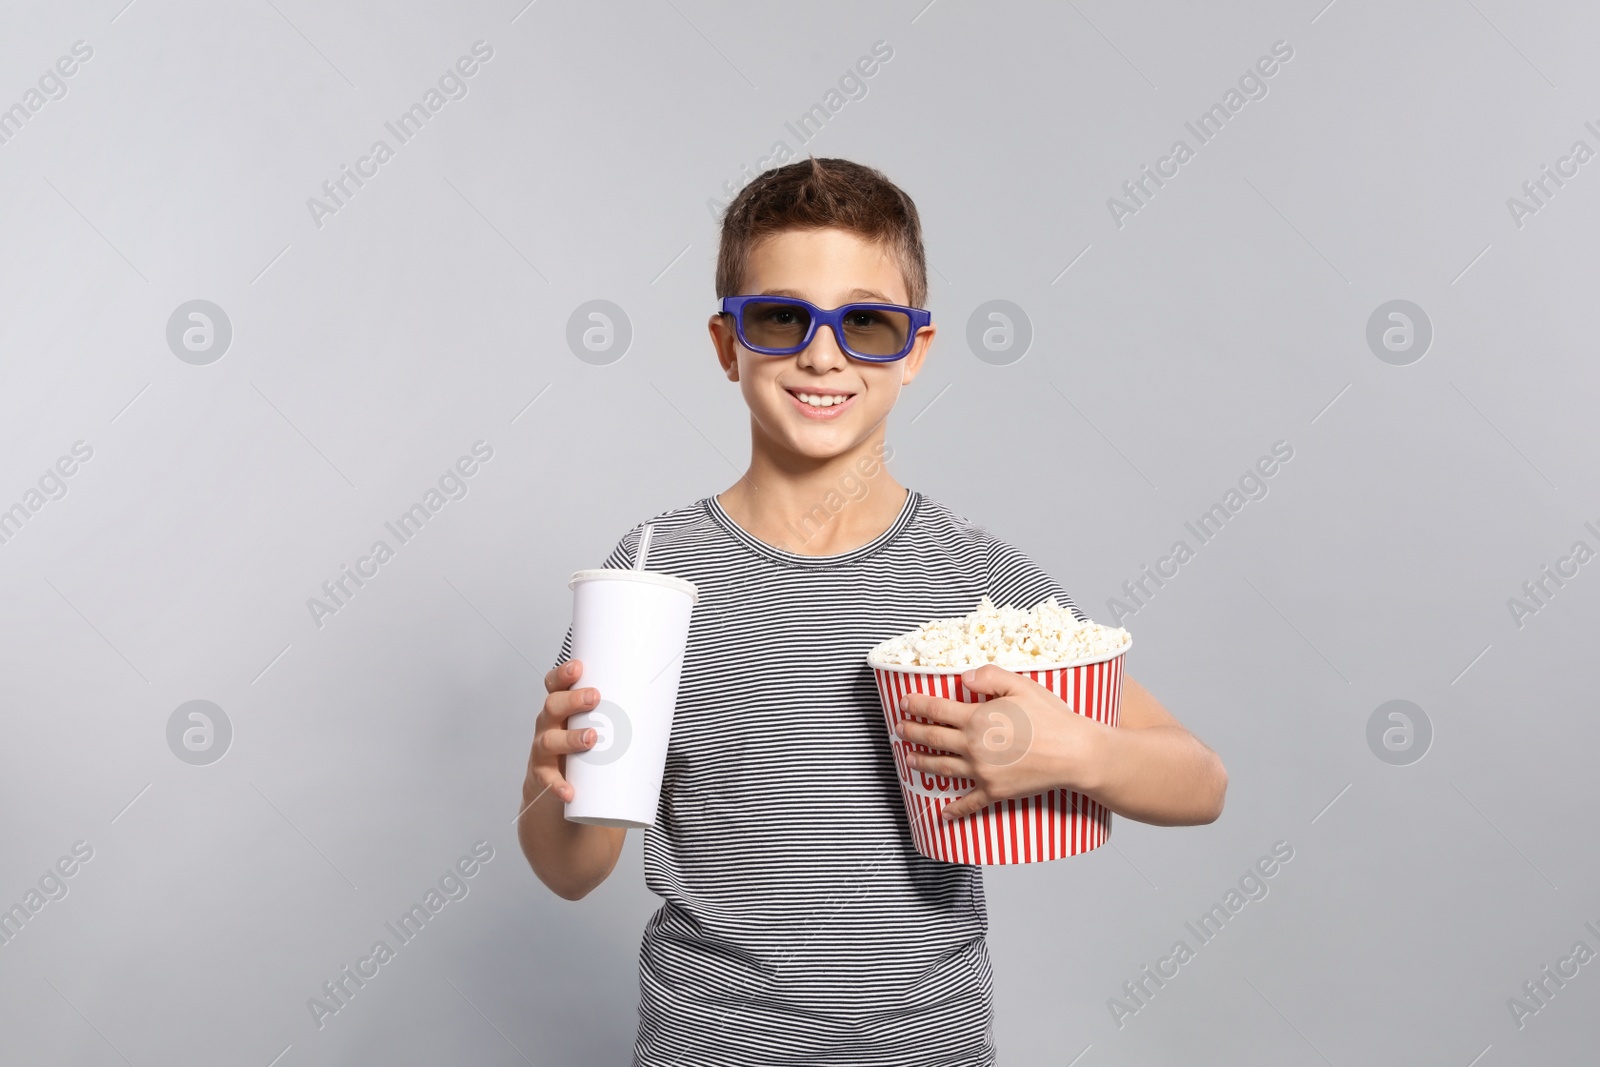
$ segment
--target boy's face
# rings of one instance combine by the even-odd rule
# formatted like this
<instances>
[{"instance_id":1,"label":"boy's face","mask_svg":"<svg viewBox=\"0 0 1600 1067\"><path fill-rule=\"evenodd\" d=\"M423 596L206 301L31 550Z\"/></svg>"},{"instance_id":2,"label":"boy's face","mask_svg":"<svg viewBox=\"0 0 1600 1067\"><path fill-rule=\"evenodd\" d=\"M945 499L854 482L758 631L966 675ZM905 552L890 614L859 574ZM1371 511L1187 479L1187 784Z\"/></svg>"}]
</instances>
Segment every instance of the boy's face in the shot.
<instances>
[{"instance_id":1,"label":"boy's face","mask_svg":"<svg viewBox=\"0 0 1600 1067\"><path fill-rule=\"evenodd\" d=\"M726 377L738 383L758 429L755 447L771 446L817 460L849 453L877 432L897 400L901 386L914 380L936 331L931 325L922 329L906 357L891 363L858 362L841 351L832 330L819 326L809 347L791 356L770 356L753 352L740 345L730 316L713 314L709 326ZM840 229L788 230L767 237L754 248L740 295L787 295L807 300L824 310L863 300L908 306L908 293L901 269L884 246ZM820 409L808 407L794 393L852 393L847 403Z\"/></svg>"}]
</instances>

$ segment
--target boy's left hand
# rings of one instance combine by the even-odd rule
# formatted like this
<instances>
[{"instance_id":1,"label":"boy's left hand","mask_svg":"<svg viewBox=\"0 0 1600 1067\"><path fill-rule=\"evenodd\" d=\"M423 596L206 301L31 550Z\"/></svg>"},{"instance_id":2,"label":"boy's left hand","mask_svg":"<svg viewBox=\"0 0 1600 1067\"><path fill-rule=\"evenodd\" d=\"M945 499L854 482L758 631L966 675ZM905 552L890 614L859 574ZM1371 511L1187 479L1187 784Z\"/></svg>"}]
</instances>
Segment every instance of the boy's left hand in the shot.
<instances>
[{"instance_id":1,"label":"boy's left hand","mask_svg":"<svg viewBox=\"0 0 1600 1067\"><path fill-rule=\"evenodd\" d=\"M933 720L929 725L902 721L895 732L906 741L927 746L944 753L908 753L912 768L930 773L975 780L975 788L943 809L943 819L952 820L972 813L995 801L1033 795L1055 788L1087 790L1095 763L1095 749L1107 727L1072 711L1063 700L1037 682L991 663L963 673L962 682L971 691L990 697L983 703L967 703L919 693L906 694L899 705L905 713Z\"/></svg>"}]
</instances>

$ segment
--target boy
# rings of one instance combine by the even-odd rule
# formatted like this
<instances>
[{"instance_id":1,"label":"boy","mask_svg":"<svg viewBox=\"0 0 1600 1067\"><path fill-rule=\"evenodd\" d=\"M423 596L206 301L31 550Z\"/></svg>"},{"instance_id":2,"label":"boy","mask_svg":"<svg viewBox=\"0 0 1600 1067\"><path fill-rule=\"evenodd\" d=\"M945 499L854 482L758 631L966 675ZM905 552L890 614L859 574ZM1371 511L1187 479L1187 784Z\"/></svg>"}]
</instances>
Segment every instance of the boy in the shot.
<instances>
[{"instance_id":1,"label":"boy","mask_svg":"<svg viewBox=\"0 0 1600 1067\"><path fill-rule=\"evenodd\" d=\"M913 848L866 651L933 618L966 615L982 597L1027 608L1051 596L1083 618L1061 585L1024 554L926 495L899 486L881 464L887 415L920 369L936 330L925 311L927 274L915 204L877 171L846 160L812 158L762 173L735 198L724 216L716 283L725 308L708 323L719 362L751 411L750 469L727 491L653 517L648 567L694 581L700 592L686 649L657 822L644 835L646 885L665 901L646 926L640 953L640 1016L633 1061L642 1067L769 1064L990 1065L995 1055L982 868L927 860ZM906 710L939 720L907 738L948 752L925 765L980 782L955 812L1057 786L1079 789L1125 817L1166 825L1208 823L1220 815L1227 778L1220 760L1126 675L1120 727L1110 729L1074 713L1040 685L990 664L973 673L971 687L1012 701L1032 732L1027 751L1010 763L972 757L984 727L966 705L915 695ZM581 899L614 869L627 830L565 822L564 755L591 747L596 731L564 729L567 718L599 701L594 689L575 690L569 628L537 722L518 825L523 850L538 877L564 899ZM644 522L618 541L603 566L631 567Z\"/></svg>"}]
</instances>

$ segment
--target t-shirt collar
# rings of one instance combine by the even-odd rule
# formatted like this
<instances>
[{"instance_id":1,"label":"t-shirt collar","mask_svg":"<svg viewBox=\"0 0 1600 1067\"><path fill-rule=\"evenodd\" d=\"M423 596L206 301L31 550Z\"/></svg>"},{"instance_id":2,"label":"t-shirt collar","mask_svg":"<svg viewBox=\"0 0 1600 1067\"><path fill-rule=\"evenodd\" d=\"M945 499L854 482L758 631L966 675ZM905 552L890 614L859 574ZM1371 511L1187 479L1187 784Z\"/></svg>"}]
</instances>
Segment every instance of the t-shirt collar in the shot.
<instances>
[{"instance_id":1,"label":"t-shirt collar","mask_svg":"<svg viewBox=\"0 0 1600 1067\"><path fill-rule=\"evenodd\" d=\"M898 537L913 519L923 494L908 487L906 499L899 513L889 527L869 542L843 553L820 556L794 553L766 543L745 530L722 508L715 494L703 498L702 505L709 516L722 527L737 541L759 556L787 565L797 567L828 568L860 561L878 552Z\"/></svg>"}]
</instances>

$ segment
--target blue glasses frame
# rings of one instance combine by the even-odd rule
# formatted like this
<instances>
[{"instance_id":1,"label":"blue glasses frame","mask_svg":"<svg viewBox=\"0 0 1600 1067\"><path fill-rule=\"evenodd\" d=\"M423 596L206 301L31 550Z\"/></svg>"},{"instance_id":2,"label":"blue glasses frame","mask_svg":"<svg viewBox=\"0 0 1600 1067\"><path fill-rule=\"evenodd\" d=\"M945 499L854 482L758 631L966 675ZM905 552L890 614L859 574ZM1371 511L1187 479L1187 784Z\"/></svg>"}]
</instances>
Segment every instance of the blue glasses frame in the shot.
<instances>
[{"instance_id":1,"label":"blue glasses frame","mask_svg":"<svg viewBox=\"0 0 1600 1067\"><path fill-rule=\"evenodd\" d=\"M725 297L722 301L721 312L732 315L738 340L752 351L771 356L785 356L800 352L812 342L819 327L825 325L831 328L840 349L852 358L867 362L882 363L893 362L903 358L910 352L921 329L931 324L931 314L928 310L884 303L866 302L850 303L831 310L823 309L805 300L784 296L746 295ZM754 301L792 306L809 311L809 325L804 339L794 347L774 348L753 344L745 336L742 313L745 305ZM843 319L854 310L875 310L900 312L909 316L910 328L904 348L894 355L863 354L853 349L846 340Z\"/></svg>"}]
</instances>

